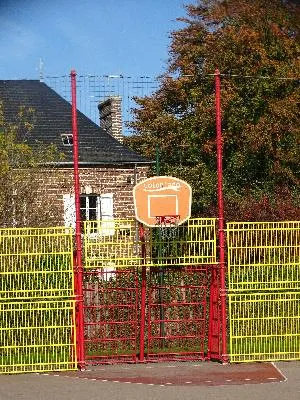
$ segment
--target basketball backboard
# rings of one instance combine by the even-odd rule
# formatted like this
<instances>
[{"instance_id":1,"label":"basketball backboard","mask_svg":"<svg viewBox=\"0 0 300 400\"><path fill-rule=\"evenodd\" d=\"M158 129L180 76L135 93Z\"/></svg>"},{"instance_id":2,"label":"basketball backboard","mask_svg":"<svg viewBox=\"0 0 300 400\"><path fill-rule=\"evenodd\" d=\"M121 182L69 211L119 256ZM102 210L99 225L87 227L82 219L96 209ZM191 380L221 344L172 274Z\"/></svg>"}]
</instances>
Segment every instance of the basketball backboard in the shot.
<instances>
[{"instance_id":1,"label":"basketball backboard","mask_svg":"<svg viewBox=\"0 0 300 400\"><path fill-rule=\"evenodd\" d=\"M148 226L153 227L157 225L157 217L166 216L178 216L177 220L177 224L181 224L185 221L190 218L191 212L191 206L192 190L190 185L186 182L177 178L168 176L154 176L156 177L149 178L135 185L133 192L136 219Z\"/></svg>"}]
</instances>

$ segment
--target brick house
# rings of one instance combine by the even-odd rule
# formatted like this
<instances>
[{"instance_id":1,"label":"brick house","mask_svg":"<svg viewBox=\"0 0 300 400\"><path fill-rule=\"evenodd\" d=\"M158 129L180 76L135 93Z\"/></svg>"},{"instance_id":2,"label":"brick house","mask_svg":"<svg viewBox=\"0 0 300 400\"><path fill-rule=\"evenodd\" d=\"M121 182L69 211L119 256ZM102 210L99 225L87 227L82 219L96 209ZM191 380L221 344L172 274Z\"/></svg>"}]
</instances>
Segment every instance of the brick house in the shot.
<instances>
[{"instance_id":1,"label":"brick house","mask_svg":"<svg viewBox=\"0 0 300 400\"><path fill-rule=\"evenodd\" d=\"M100 127L78 111L79 163L81 199L81 211L82 219L97 219L126 218L134 215L132 192L134 184L145 178L152 162L122 144L121 98L114 97L99 105L100 116ZM52 199L54 220L57 224L74 225L74 211L72 139L71 105L43 82L35 80L0 80L0 100L3 106L4 116L7 121L13 121L17 114L20 106L33 109L33 128L26 140L29 145L35 146L37 142L45 144L54 144L59 151L64 154L64 160L53 165L42 165L42 180L43 196Z\"/></svg>"}]
</instances>

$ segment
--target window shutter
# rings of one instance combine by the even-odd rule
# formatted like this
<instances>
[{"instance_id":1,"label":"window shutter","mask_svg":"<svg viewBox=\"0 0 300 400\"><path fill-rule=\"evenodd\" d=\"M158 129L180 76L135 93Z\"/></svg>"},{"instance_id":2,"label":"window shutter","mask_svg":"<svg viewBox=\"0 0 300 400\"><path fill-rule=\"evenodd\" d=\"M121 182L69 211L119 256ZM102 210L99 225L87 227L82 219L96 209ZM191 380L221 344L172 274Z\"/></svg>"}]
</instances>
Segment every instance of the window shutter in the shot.
<instances>
[{"instance_id":1,"label":"window shutter","mask_svg":"<svg viewBox=\"0 0 300 400\"><path fill-rule=\"evenodd\" d=\"M100 218L102 222L101 225L101 233L103 236L114 235L115 231L115 225L113 219L113 194L111 193L107 193L109 194L104 194L100 196Z\"/></svg>"},{"instance_id":2,"label":"window shutter","mask_svg":"<svg viewBox=\"0 0 300 400\"><path fill-rule=\"evenodd\" d=\"M75 196L72 194L64 194L63 196L64 210L64 222L66 227L72 227L74 230L76 226L76 221L75 202Z\"/></svg>"},{"instance_id":3,"label":"window shutter","mask_svg":"<svg viewBox=\"0 0 300 400\"><path fill-rule=\"evenodd\" d=\"M100 219L110 219L110 221L113 217L113 194L109 193L110 194L104 194L100 196Z\"/></svg>"}]
</instances>

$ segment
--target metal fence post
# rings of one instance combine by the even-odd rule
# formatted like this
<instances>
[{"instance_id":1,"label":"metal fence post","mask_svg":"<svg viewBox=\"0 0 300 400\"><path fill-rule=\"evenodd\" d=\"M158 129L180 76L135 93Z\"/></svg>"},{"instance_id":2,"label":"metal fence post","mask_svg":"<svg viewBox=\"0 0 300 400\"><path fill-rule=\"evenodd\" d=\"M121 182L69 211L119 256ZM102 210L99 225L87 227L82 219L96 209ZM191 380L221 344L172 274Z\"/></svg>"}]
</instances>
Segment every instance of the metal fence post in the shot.
<instances>
[{"instance_id":1,"label":"metal fence post","mask_svg":"<svg viewBox=\"0 0 300 400\"><path fill-rule=\"evenodd\" d=\"M223 182L223 169L222 165L223 149L222 127L221 120L221 95L220 72L217 68L215 72L215 97L216 119L217 150L217 168L218 182L217 187L218 197L218 227L219 249L220 282L220 291L221 313L222 345L221 343L221 359L224 363L228 362L227 347L226 316L226 294L225 271L225 243L224 220Z\"/></svg>"},{"instance_id":2,"label":"metal fence post","mask_svg":"<svg viewBox=\"0 0 300 400\"><path fill-rule=\"evenodd\" d=\"M145 234L145 230L143 225L140 225L139 230L139 240L141 241L142 249L142 256L143 262L142 271L141 294L141 308L140 331L140 355L139 360L140 362L144 362L144 357L145 335L145 322L146 300L146 286L147 280L146 273L147 275L146 268L146 255Z\"/></svg>"},{"instance_id":3,"label":"metal fence post","mask_svg":"<svg viewBox=\"0 0 300 400\"><path fill-rule=\"evenodd\" d=\"M72 69L71 74L72 109L72 123L73 145L74 182L75 207L76 219L75 237L76 249L75 248L76 255L75 273L77 276L76 282L77 282L76 294L77 306L77 343L78 365L80 369L83 369L85 364L84 345L84 332L83 309L83 278L82 255L81 230L80 211L80 187L79 178L78 155L78 139L77 118L76 95L76 71Z\"/></svg>"}]
</instances>

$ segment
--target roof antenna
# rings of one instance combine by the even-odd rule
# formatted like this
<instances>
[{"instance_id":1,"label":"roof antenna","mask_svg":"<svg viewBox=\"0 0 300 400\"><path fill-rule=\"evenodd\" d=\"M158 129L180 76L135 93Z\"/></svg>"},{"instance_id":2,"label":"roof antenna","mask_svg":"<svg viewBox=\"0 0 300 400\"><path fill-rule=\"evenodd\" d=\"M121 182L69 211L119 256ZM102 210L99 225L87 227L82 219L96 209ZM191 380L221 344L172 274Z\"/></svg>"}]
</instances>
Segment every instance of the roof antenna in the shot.
<instances>
[{"instance_id":1,"label":"roof antenna","mask_svg":"<svg viewBox=\"0 0 300 400\"><path fill-rule=\"evenodd\" d=\"M43 70L44 64L42 58L40 58L39 61L39 77L40 82L43 82L44 80L43 74Z\"/></svg>"}]
</instances>

